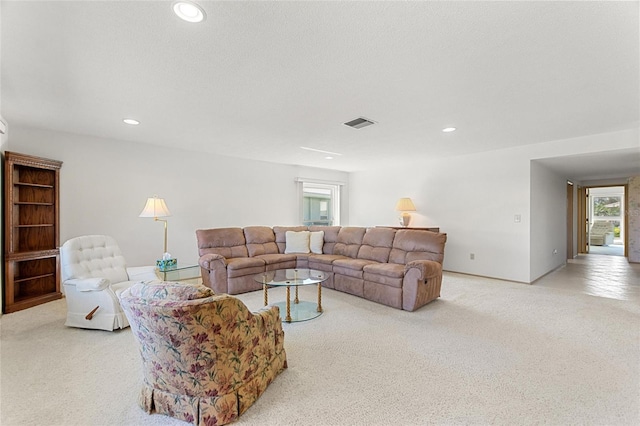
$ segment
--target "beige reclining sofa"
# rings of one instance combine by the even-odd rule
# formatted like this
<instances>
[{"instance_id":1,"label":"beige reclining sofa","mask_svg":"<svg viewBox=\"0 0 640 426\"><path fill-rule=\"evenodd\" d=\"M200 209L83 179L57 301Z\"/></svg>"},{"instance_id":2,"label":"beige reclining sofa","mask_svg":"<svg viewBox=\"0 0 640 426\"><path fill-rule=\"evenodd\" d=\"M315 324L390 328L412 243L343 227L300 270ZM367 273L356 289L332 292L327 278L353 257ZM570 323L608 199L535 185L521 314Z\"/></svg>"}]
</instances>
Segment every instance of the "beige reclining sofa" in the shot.
<instances>
[{"instance_id":1,"label":"beige reclining sofa","mask_svg":"<svg viewBox=\"0 0 640 426\"><path fill-rule=\"evenodd\" d=\"M251 226L243 228L216 228L196 231L203 282L217 293L237 294L261 289L261 284L253 279L256 274L271 270L293 268L309 268L327 272L330 276L323 286L354 295L399 309L413 311L440 296L446 234L419 230L401 229L328 226L307 226L284 227ZM290 253L288 230L291 238L305 230L322 238L320 246L313 251Z\"/></svg>"}]
</instances>

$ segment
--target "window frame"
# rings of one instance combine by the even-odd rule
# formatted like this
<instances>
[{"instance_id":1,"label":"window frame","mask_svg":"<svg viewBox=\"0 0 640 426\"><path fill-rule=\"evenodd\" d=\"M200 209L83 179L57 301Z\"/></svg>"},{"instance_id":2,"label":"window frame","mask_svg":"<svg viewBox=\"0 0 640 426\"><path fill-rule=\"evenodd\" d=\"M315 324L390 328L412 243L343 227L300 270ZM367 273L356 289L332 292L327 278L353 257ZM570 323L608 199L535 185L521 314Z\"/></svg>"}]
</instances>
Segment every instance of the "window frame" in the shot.
<instances>
[{"instance_id":1,"label":"window frame","mask_svg":"<svg viewBox=\"0 0 640 426\"><path fill-rule=\"evenodd\" d=\"M342 219L341 196L342 188L340 188L346 184L343 182L322 180L307 178L297 178L296 180L298 187L298 195L299 223L306 226L304 218L304 200L305 186L315 187L321 189L326 189L330 190L331 208L331 213L332 221L331 226L340 226Z\"/></svg>"}]
</instances>

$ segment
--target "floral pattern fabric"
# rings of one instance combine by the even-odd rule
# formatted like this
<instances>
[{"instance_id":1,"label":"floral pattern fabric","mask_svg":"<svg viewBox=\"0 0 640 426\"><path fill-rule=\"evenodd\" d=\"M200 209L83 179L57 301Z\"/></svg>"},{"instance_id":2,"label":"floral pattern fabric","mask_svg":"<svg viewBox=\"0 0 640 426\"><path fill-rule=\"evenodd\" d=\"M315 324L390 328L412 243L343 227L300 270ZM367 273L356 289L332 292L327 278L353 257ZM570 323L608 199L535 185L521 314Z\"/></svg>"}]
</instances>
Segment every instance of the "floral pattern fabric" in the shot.
<instances>
[{"instance_id":1,"label":"floral pattern fabric","mask_svg":"<svg viewBox=\"0 0 640 426\"><path fill-rule=\"evenodd\" d=\"M277 306L269 307L253 313L238 299L228 295L211 295L193 299L192 295L204 290L172 287L163 289L159 285L127 290L121 295L121 304L129 320L134 336L138 342L143 363L144 384L139 397L139 404L148 413L160 413L199 425L223 425L234 421L252 405L274 379L287 365L282 326Z\"/></svg>"},{"instance_id":2,"label":"floral pattern fabric","mask_svg":"<svg viewBox=\"0 0 640 426\"><path fill-rule=\"evenodd\" d=\"M203 285L177 282L153 282L149 283L141 282L132 286L130 292L130 296L146 301L151 300L164 300L169 299L174 300L188 300L199 299L215 295L214 291L210 288Z\"/></svg>"}]
</instances>

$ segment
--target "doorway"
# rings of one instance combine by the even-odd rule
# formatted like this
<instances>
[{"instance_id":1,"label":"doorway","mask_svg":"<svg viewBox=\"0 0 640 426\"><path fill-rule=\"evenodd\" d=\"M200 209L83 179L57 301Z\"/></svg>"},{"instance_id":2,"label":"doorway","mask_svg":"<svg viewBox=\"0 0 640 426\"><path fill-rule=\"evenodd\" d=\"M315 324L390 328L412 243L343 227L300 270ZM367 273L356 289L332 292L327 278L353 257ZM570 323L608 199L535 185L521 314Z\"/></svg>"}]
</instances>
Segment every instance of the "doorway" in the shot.
<instances>
[{"instance_id":1,"label":"doorway","mask_svg":"<svg viewBox=\"0 0 640 426\"><path fill-rule=\"evenodd\" d=\"M592 186L578 187L578 223L585 226L578 226L578 253L620 256L627 256L628 239L626 230L628 225L627 218L627 185L613 185L609 186Z\"/></svg>"}]
</instances>

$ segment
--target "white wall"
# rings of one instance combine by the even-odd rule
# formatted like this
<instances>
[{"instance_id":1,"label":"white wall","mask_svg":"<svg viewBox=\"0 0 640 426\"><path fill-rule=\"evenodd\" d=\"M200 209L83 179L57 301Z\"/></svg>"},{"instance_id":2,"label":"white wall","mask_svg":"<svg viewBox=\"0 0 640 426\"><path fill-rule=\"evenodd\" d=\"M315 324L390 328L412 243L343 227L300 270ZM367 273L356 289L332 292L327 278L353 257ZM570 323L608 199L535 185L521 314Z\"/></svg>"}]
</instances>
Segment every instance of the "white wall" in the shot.
<instances>
[{"instance_id":1,"label":"white wall","mask_svg":"<svg viewBox=\"0 0 640 426\"><path fill-rule=\"evenodd\" d=\"M257 225L289 225L298 223L298 200L294 178L301 177L346 182L343 225L365 226L396 225L398 214L394 209L397 199L407 196L412 198L418 210L414 215L413 226L440 226L448 235L444 266L446 270L526 282L555 268L557 263L546 256L557 246L559 258L565 259L563 250L565 218L564 176L549 175L546 169L530 165L536 159L637 147L638 129L454 157L417 159L414 164L391 165L385 169L348 173L251 161L125 142L13 126L7 149L64 161L61 173L61 242L76 235L103 233L113 235L119 242L130 265L151 263L162 253L162 224L138 217L147 197L156 194L164 198L173 214L169 219L169 251L180 260L194 261L198 258L194 231L199 228ZM548 196L544 190L549 184L553 188ZM514 215L520 215L522 221L514 223Z\"/></svg>"},{"instance_id":2,"label":"white wall","mask_svg":"<svg viewBox=\"0 0 640 426\"><path fill-rule=\"evenodd\" d=\"M531 181L530 185L531 191L530 215L531 219L530 228L531 233L530 240L530 282L559 267L566 263L566 231L567 203L566 179L560 176L538 162L531 161Z\"/></svg>"},{"instance_id":3,"label":"white wall","mask_svg":"<svg viewBox=\"0 0 640 426\"><path fill-rule=\"evenodd\" d=\"M509 150L432 160L428 159L411 165L404 165L381 170L353 173L350 180L351 190L350 215L352 222L368 226L397 224L398 213L393 210L396 202L399 197L411 197L418 211L413 216L412 226L439 226L442 232L447 233L444 267L447 270L527 282L529 277L529 161L512 156ZM514 214L521 215L521 223L514 223ZM469 258L472 252L475 257L474 261Z\"/></svg>"},{"instance_id":4,"label":"white wall","mask_svg":"<svg viewBox=\"0 0 640 426\"><path fill-rule=\"evenodd\" d=\"M61 172L61 243L72 237L88 234L107 234L113 236L121 247L129 265L152 264L163 252L163 224L148 218L138 218L148 197L155 195L164 198L172 215L168 220L168 251L180 261L196 262L198 257L195 230L202 228L260 225L298 225L298 199L296 177L303 177L348 182L348 173L253 161L127 142L28 128L14 127L9 142L9 150L63 161ZM348 224L348 214L343 220ZM348 195L344 205L348 206Z\"/></svg>"},{"instance_id":5,"label":"white wall","mask_svg":"<svg viewBox=\"0 0 640 426\"><path fill-rule=\"evenodd\" d=\"M0 114L0 120L6 124L6 134L0 134L0 153L2 153L0 171L0 188L4 188L4 155L8 141L8 132L9 126ZM4 252L4 197L4 190L2 190L2 205L3 207L0 211L0 245L3 254ZM3 306L4 288L4 261L0 263L0 307ZM0 308L0 316L2 315L2 309Z\"/></svg>"},{"instance_id":6,"label":"white wall","mask_svg":"<svg viewBox=\"0 0 640 426\"><path fill-rule=\"evenodd\" d=\"M350 222L365 226L397 224L397 213L393 209L398 198L407 196L412 198L418 210L414 217L413 226L440 226L441 231L448 234L444 265L446 270L524 282L528 282L554 269L565 256L566 198L565 176L558 176L539 168L531 172L531 160L638 147L638 128L611 133L561 140L457 157L417 159L414 164L391 165L387 168L351 174ZM558 260L548 258L557 245ZM546 196L543 189L550 185L552 193ZM521 214L521 223L515 223L513 217ZM537 204L531 209L531 196ZM470 253L475 253L475 260L470 260Z\"/></svg>"}]
</instances>

